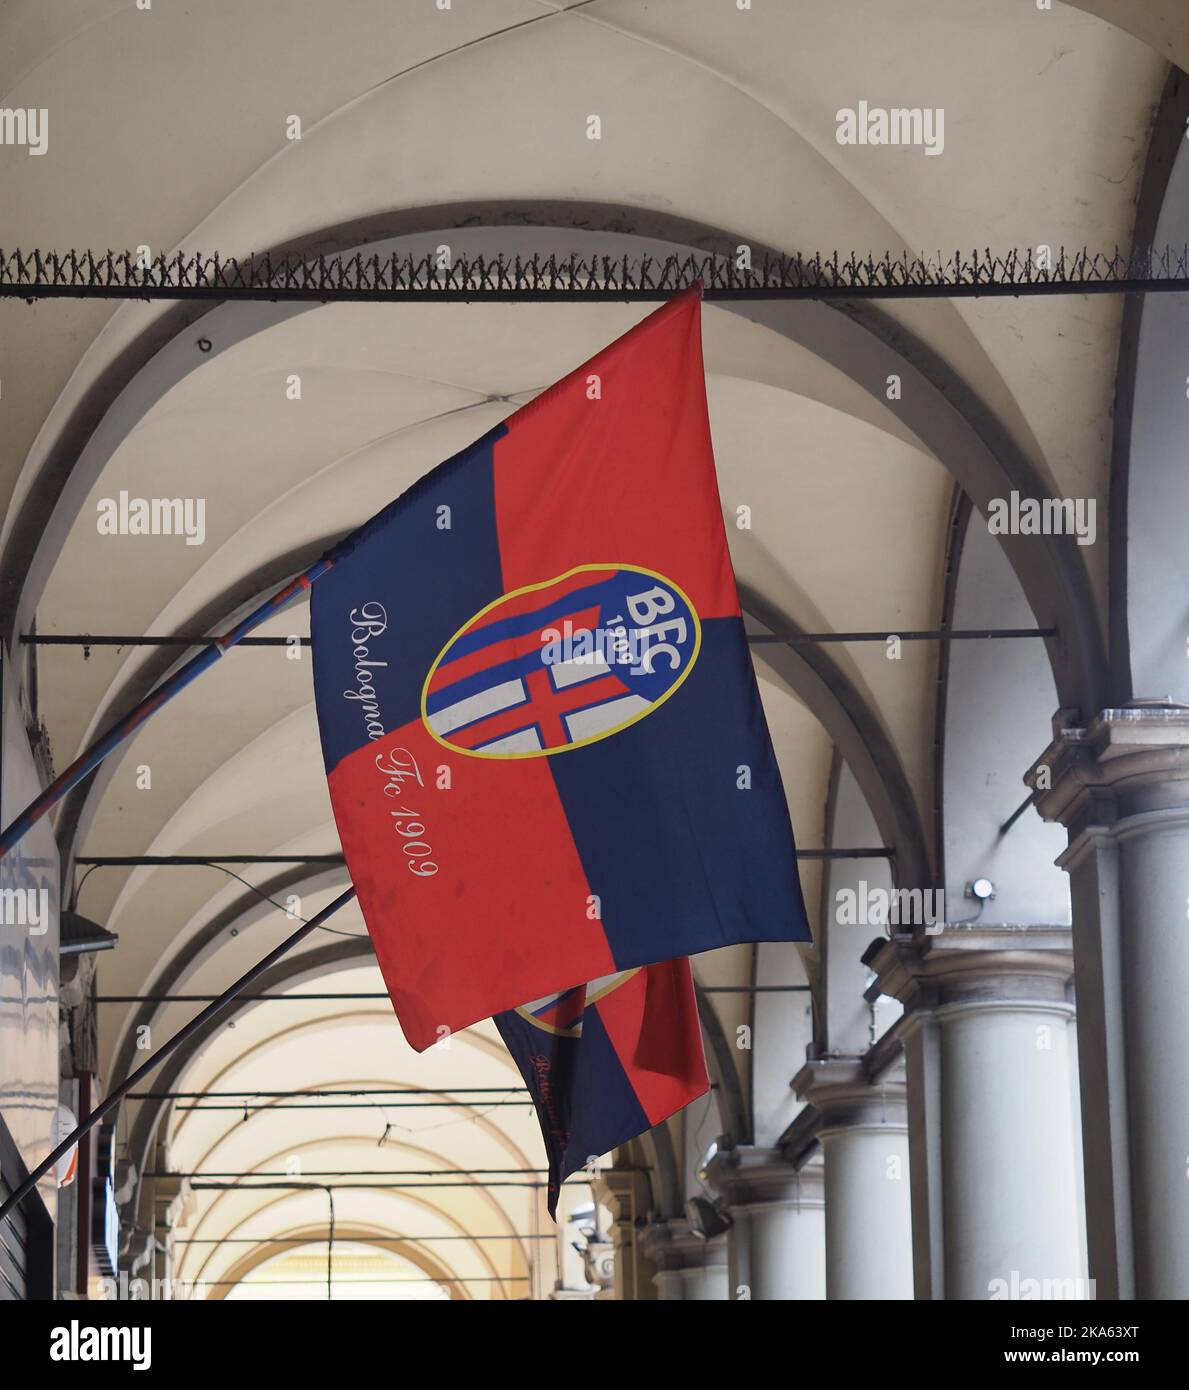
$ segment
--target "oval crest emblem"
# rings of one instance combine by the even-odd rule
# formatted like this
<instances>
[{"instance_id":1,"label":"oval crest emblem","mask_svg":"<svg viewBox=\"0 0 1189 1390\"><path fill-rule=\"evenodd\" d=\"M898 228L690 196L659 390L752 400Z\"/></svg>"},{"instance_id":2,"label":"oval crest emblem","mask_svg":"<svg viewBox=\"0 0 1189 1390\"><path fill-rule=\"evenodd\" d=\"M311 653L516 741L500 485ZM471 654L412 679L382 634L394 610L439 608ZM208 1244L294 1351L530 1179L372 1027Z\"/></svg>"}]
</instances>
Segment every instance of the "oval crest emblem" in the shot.
<instances>
[{"instance_id":1,"label":"oval crest emblem","mask_svg":"<svg viewBox=\"0 0 1189 1390\"><path fill-rule=\"evenodd\" d=\"M451 638L431 666L422 689L421 716L432 737L454 752L484 758L527 758L554 755L606 738L644 719L674 694L687 677L701 649L701 625L690 600L675 583L658 573L634 565L581 565L551 580L512 591L480 611Z\"/></svg>"}]
</instances>

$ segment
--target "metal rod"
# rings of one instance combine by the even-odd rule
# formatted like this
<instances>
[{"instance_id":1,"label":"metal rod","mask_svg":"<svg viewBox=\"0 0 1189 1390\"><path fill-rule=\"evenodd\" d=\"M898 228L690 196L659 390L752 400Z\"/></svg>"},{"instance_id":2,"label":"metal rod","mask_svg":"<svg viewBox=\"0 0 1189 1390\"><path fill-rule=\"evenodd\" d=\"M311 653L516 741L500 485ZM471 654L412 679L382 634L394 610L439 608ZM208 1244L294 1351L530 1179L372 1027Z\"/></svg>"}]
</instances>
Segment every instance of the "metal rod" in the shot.
<instances>
[{"instance_id":1,"label":"metal rod","mask_svg":"<svg viewBox=\"0 0 1189 1390\"><path fill-rule=\"evenodd\" d=\"M749 634L748 639L752 645L779 644L793 645L814 644L884 642L892 638L905 642L947 642L963 640L993 640L1047 638L1056 636L1056 627L1035 627L1033 628L929 630L900 631L893 629L882 631L833 632L790 634Z\"/></svg>"},{"instance_id":2,"label":"metal rod","mask_svg":"<svg viewBox=\"0 0 1189 1390\"><path fill-rule=\"evenodd\" d=\"M1052 637L1057 633L1055 627L953 630L874 631L771 634L747 634L751 645L780 644L798 645L807 644L884 642L891 636L906 641L991 640ZM54 634L28 633L21 636L21 643L34 646L126 647L204 647L218 645L220 639L207 635L152 636L108 634ZM239 645L246 647L289 648L296 643L305 648L312 644L309 636L261 637L241 639Z\"/></svg>"},{"instance_id":3,"label":"metal rod","mask_svg":"<svg viewBox=\"0 0 1189 1390\"><path fill-rule=\"evenodd\" d=\"M311 1170L302 1174L303 1178L350 1177L436 1177L493 1175L502 1176L521 1174L531 1175L548 1174L549 1168L493 1168L451 1169L445 1170ZM202 1180L228 1178L279 1178L289 1176L283 1171L231 1171L193 1172L147 1171L141 1175L145 1178Z\"/></svg>"},{"instance_id":4,"label":"metal rod","mask_svg":"<svg viewBox=\"0 0 1189 1390\"><path fill-rule=\"evenodd\" d=\"M529 1282L529 1275L472 1276L449 1276L427 1273L417 1277L387 1277L339 1279L339 1287L408 1284L459 1284L484 1283ZM255 1279L250 1274L238 1280L215 1280L199 1279L189 1286L198 1289L221 1287L307 1287L317 1281L311 1279ZM174 1284L184 1284L189 1282L176 1279Z\"/></svg>"},{"instance_id":5,"label":"metal rod","mask_svg":"<svg viewBox=\"0 0 1189 1390\"><path fill-rule=\"evenodd\" d=\"M1029 249L994 254L988 249L930 255L840 252L786 255L760 250L754 264L738 265L733 254L677 253L664 256L521 254L456 256L449 267L439 267L433 256L355 251L313 255L296 249L240 258L200 252L161 254L146 261L128 249L0 249L0 297L122 300L312 302L658 302L699 283L707 301L890 300L1181 292L1189 287L1189 245L1104 252L1060 247L1056 258L1042 260Z\"/></svg>"},{"instance_id":6,"label":"metal rod","mask_svg":"<svg viewBox=\"0 0 1189 1390\"><path fill-rule=\"evenodd\" d=\"M566 286L544 289L469 286L465 288L399 288L250 285L232 287L160 285L148 283L77 285L0 281L0 299L18 299L30 304L45 299L306 303L500 303L505 304L563 302L662 303L693 283L646 289L610 285ZM1189 281L1143 277L1108 280L1061 280L997 283L991 282L915 284L821 284L725 288L707 285L702 294L706 302L753 302L886 300L890 301L989 298L1026 298L1114 294L1181 293L1189 291Z\"/></svg>"},{"instance_id":7,"label":"metal rod","mask_svg":"<svg viewBox=\"0 0 1189 1390\"><path fill-rule=\"evenodd\" d=\"M327 1262L327 1296L328 1300L332 1299L333 1256L335 1232L335 1215L333 1191L329 1186L326 1190L328 1202Z\"/></svg>"},{"instance_id":8,"label":"metal rod","mask_svg":"<svg viewBox=\"0 0 1189 1390\"><path fill-rule=\"evenodd\" d=\"M332 1184L335 1190L386 1190L427 1189L512 1188L536 1189L548 1187L548 1182L528 1181L521 1182L513 1181L480 1182L468 1181L441 1183L423 1181L382 1183L349 1181ZM204 1182L192 1183L190 1191L219 1190L300 1190L311 1185L298 1182L284 1183L272 1181L259 1183L225 1182Z\"/></svg>"},{"instance_id":9,"label":"metal rod","mask_svg":"<svg viewBox=\"0 0 1189 1390\"><path fill-rule=\"evenodd\" d=\"M241 1001L260 1002L346 1001L351 1000L361 1001L386 1000L390 997L385 991L373 992L357 992L294 994L274 993L240 995ZM154 1003L159 1004L184 1003L208 1003L222 997L217 995L204 995L183 994L179 995L123 995L97 996L94 1002L100 1004Z\"/></svg>"},{"instance_id":10,"label":"metal rod","mask_svg":"<svg viewBox=\"0 0 1189 1390\"><path fill-rule=\"evenodd\" d=\"M896 853L895 848L885 847L863 847L859 848L841 847L825 849L797 849L796 854L797 859L816 860L840 860L874 858L894 858Z\"/></svg>"},{"instance_id":11,"label":"metal rod","mask_svg":"<svg viewBox=\"0 0 1189 1390\"><path fill-rule=\"evenodd\" d=\"M702 992L709 994L743 994L799 992L810 992L812 987L806 983L805 985L747 986L701 986Z\"/></svg>"},{"instance_id":12,"label":"metal rod","mask_svg":"<svg viewBox=\"0 0 1189 1390\"><path fill-rule=\"evenodd\" d=\"M463 1235L453 1234L406 1234L388 1239L420 1243L424 1242L527 1241L556 1242L557 1233L507 1233ZM321 1238L314 1235L284 1237L235 1237L171 1238L170 1245L181 1246L198 1244L227 1245L243 1244L252 1245L295 1244L299 1245L318 1244ZM344 1241L356 1238L343 1237Z\"/></svg>"},{"instance_id":13,"label":"metal rod","mask_svg":"<svg viewBox=\"0 0 1189 1390\"><path fill-rule=\"evenodd\" d=\"M0 834L0 858L64 796L98 766L109 753L127 738L157 710L179 693L256 627L280 611L299 593L305 590L331 568L331 562L323 558L272 595L240 622L214 640L214 644L201 651L152 692L77 758Z\"/></svg>"},{"instance_id":14,"label":"metal rod","mask_svg":"<svg viewBox=\"0 0 1189 1390\"><path fill-rule=\"evenodd\" d=\"M126 647L179 648L218 646L219 638L208 635L180 635L168 637L121 635L112 634L92 635L81 634L75 635L27 634L20 637L23 644L37 646ZM311 638L294 634L294 638L286 637L251 637L242 639L237 645L244 647L291 647L295 640L303 647L311 646Z\"/></svg>"},{"instance_id":15,"label":"metal rod","mask_svg":"<svg viewBox=\"0 0 1189 1390\"><path fill-rule=\"evenodd\" d=\"M75 855L75 865L98 865L128 869L164 869L168 867L207 869L214 865L341 865L346 862L340 852L327 855Z\"/></svg>"},{"instance_id":16,"label":"metal rod","mask_svg":"<svg viewBox=\"0 0 1189 1390\"><path fill-rule=\"evenodd\" d=\"M75 864L82 866L127 867L206 867L227 864L323 864L341 867L346 861L341 853L326 854L152 855L75 856ZM797 859L812 860L836 860L895 857L895 850L888 847L869 847L853 848L842 847L823 849L797 849ZM107 999L120 999L128 1003L151 999L155 996L107 996ZM385 997L381 995L343 995L330 997Z\"/></svg>"},{"instance_id":17,"label":"metal rod","mask_svg":"<svg viewBox=\"0 0 1189 1390\"><path fill-rule=\"evenodd\" d=\"M1005 822L1000 825L998 834L1002 837L1034 802L1034 794L1030 793Z\"/></svg>"},{"instance_id":18,"label":"metal rod","mask_svg":"<svg viewBox=\"0 0 1189 1390\"><path fill-rule=\"evenodd\" d=\"M56 1146L42 1162L30 1172L0 1208L0 1225L35 1188L41 1177L128 1094L134 1089L135 1085L198 1031L249 985L314 931L327 919L355 897L353 885L262 958L215 1000L198 1014L122 1082Z\"/></svg>"},{"instance_id":19,"label":"metal rod","mask_svg":"<svg viewBox=\"0 0 1189 1390\"><path fill-rule=\"evenodd\" d=\"M393 1088L362 1088L330 1090L303 1090L299 1089L250 1091L196 1091L156 1090L130 1093L129 1099L138 1100L183 1099L261 1099L299 1097L352 1097L382 1095L439 1095L442 1091L413 1087ZM502 1095L511 1092L527 1092L527 1087L518 1085L483 1087L443 1087L451 1095L471 1094L484 1095Z\"/></svg>"},{"instance_id":20,"label":"metal rod","mask_svg":"<svg viewBox=\"0 0 1189 1390\"><path fill-rule=\"evenodd\" d=\"M398 1108L471 1108L472 1102L443 1100L407 1101L378 1101L369 1101L308 1103L279 1102L274 1105L253 1104L245 1102L238 1104L207 1104L200 1102L183 1103L176 1106L177 1112L232 1112L238 1114L267 1112L308 1110L313 1111L367 1109L386 1111ZM531 1099L506 1098L484 1102L490 1108L501 1108L535 1104Z\"/></svg>"},{"instance_id":21,"label":"metal rod","mask_svg":"<svg viewBox=\"0 0 1189 1390\"><path fill-rule=\"evenodd\" d=\"M90 856L79 855L74 858L77 865L138 867L193 866L209 867L224 864L323 864L340 866L346 863L343 854L339 852L320 854L287 854L167 855Z\"/></svg>"}]
</instances>

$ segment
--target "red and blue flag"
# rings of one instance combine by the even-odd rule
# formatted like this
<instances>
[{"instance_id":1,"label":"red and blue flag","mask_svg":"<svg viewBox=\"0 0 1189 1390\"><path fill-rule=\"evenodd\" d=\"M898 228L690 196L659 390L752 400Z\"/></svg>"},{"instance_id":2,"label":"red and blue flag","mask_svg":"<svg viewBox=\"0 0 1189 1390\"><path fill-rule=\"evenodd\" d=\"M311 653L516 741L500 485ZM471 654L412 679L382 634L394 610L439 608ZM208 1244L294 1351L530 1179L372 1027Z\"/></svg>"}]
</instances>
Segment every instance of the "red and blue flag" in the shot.
<instances>
[{"instance_id":1,"label":"red and blue flag","mask_svg":"<svg viewBox=\"0 0 1189 1390\"><path fill-rule=\"evenodd\" d=\"M621 972L546 997L495 1017L496 1026L520 1070L533 1099L549 1161L548 1210L554 1217L561 1184L569 1175L663 1121L710 1089L689 960L683 958Z\"/></svg>"},{"instance_id":2,"label":"red and blue flag","mask_svg":"<svg viewBox=\"0 0 1189 1390\"><path fill-rule=\"evenodd\" d=\"M555 1216L563 1180L598 1158L659 1124L710 1089L689 960L683 958L618 972L495 1016L495 1023L533 1099L549 1161L549 1215Z\"/></svg>"},{"instance_id":3,"label":"red and blue flag","mask_svg":"<svg viewBox=\"0 0 1189 1390\"><path fill-rule=\"evenodd\" d=\"M752 667L727 546L711 446L700 338L700 293L681 294L455 457L437 467L328 554L331 567L311 591L315 700L331 798L344 853L396 1012L416 1050L483 1018L619 973L740 942L809 939L787 807Z\"/></svg>"}]
</instances>

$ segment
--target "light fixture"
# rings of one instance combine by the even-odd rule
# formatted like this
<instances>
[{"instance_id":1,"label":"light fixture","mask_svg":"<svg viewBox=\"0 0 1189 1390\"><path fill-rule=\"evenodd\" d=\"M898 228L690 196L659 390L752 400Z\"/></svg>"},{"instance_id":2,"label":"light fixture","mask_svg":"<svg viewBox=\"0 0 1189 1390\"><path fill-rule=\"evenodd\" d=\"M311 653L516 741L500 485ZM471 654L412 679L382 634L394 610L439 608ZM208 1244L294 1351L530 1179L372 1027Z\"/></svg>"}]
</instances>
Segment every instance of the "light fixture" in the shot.
<instances>
[{"instance_id":1,"label":"light fixture","mask_svg":"<svg viewBox=\"0 0 1189 1390\"><path fill-rule=\"evenodd\" d=\"M981 902L985 902L995 897L995 887L992 881L985 877L981 877L974 880L967 889L967 894Z\"/></svg>"},{"instance_id":2,"label":"light fixture","mask_svg":"<svg viewBox=\"0 0 1189 1390\"><path fill-rule=\"evenodd\" d=\"M719 1151L719 1140L712 1141L696 1165L695 1173L699 1181L705 1182L707 1178L707 1169Z\"/></svg>"},{"instance_id":3,"label":"light fixture","mask_svg":"<svg viewBox=\"0 0 1189 1390\"><path fill-rule=\"evenodd\" d=\"M62 911L60 925L60 955L71 956L111 949L118 944L118 936L80 914L67 910Z\"/></svg>"},{"instance_id":4,"label":"light fixture","mask_svg":"<svg viewBox=\"0 0 1189 1390\"><path fill-rule=\"evenodd\" d=\"M733 1225L733 1221L729 1213L715 1203L704 1197L696 1196L686 1200L685 1210L691 1232L696 1238L707 1241L723 1233Z\"/></svg>"}]
</instances>

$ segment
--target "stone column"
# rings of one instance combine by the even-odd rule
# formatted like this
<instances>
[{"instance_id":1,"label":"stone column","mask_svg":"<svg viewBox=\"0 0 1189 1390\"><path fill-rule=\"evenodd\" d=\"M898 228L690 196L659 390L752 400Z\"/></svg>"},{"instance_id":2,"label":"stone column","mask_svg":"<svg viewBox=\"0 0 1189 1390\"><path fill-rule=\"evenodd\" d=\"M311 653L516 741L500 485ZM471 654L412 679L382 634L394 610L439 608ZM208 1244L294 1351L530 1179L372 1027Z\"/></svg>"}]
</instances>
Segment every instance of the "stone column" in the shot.
<instances>
[{"instance_id":1,"label":"stone column","mask_svg":"<svg viewBox=\"0 0 1189 1390\"><path fill-rule=\"evenodd\" d=\"M640 1235L640 1249L658 1270L654 1278L658 1298L665 1301L724 1301L728 1295L727 1243L723 1236L709 1241L700 1238L691 1231L688 1221L682 1218L651 1222Z\"/></svg>"},{"instance_id":2,"label":"stone column","mask_svg":"<svg viewBox=\"0 0 1189 1390\"><path fill-rule=\"evenodd\" d=\"M1055 719L1055 739L1028 775L1041 816L1066 825L1070 845L1058 861L1071 875L1090 1268L1100 1298L1189 1299L1189 789L1189 708L1164 701L1102 711L1083 728Z\"/></svg>"},{"instance_id":3,"label":"stone column","mask_svg":"<svg viewBox=\"0 0 1189 1390\"><path fill-rule=\"evenodd\" d=\"M813 1300L825 1298L825 1253L823 1175L820 1162L809 1162L799 1172L774 1149L742 1147L718 1151L707 1168L707 1180L726 1199L733 1224L727 1234L729 1298L733 1299L778 1300Z\"/></svg>"},{"instance_id":4,"label":"stone column","mask_svg":"<svg viewBox=\"0 0 1189 1390\"><path fill-rule=\"evenodd\" d=\"M826 1272L826 1297L831 1300L912 1299L913 1273L909 1156L905 1078L902 1058L873 1081L863 1058L831 1057L807 1063L792 1081L795 1091L809 1105L813 1136L822 1148L824 1173Z\"/></svg>"},{"instance_id":5,"label":"stone column","mask_svg":"<svg viewBox=\"0 0 1189 1390\"><path fill-rule=\"evenodd\" d=\"M894 1027L904 1045L908 1082L915 1286L917 1298L971 1300L1014 1297L1087 1297L1078 1178L1079 1150L1069 1048L1071 960L1068 928L948 927L937 935L900 936L873 944L864 958L878 976L868 994L889 993L903 1002L906 1014Z\"/></svg>"}]
</instances>

